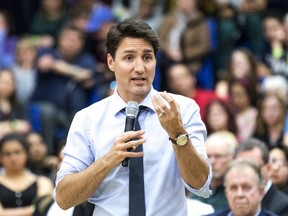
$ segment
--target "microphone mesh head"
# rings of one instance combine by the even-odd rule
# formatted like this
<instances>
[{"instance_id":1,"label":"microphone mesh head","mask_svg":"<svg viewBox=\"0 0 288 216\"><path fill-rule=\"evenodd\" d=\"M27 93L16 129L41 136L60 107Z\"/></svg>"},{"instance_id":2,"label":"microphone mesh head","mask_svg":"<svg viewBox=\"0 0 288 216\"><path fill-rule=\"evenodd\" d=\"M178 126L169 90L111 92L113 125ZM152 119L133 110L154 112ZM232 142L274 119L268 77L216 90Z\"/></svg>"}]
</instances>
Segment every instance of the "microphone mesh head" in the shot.
<instances>
[{"instance_id":1,"label":"microphone mesh head","mask_svg":"<svg viewBox=\"0 0 288 216\"><path fill-rule=\"evenodd\" d=\"M138 103L134 101L129 101L127 104L126 109L125 107L126 115L126 116L135 117L135 119L137 115L139 110L138 105Z\"/></svg>"}]
</instances>

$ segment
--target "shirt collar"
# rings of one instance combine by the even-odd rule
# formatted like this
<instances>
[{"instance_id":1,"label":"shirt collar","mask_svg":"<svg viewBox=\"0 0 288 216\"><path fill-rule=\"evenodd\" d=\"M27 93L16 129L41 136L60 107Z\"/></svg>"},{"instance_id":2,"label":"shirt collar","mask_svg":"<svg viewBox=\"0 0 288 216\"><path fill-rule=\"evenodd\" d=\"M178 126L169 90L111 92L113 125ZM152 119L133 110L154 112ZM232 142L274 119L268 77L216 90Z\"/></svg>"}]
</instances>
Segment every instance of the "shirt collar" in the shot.
<instances>
[{"instance_id":1,"label":"shirt collar","mask_svg":"<svg viewBox=\"0 0 288 216\"><path fill-rule=\"evenodd\" d=\"M117 87L116 87L113 95L111 96L112 98L113 103L112 112L116 115L122 110L126 107L127 103L121 98L117 91ZM152 101L152 96L155 94L159 94L158 90L157 92L152 86L151 89L149 93L147 95L142 101L139 105L139 106L141 105L145 106L150 110L154 112L156 112L153 106Z\"/></svg>"}]
</instances>

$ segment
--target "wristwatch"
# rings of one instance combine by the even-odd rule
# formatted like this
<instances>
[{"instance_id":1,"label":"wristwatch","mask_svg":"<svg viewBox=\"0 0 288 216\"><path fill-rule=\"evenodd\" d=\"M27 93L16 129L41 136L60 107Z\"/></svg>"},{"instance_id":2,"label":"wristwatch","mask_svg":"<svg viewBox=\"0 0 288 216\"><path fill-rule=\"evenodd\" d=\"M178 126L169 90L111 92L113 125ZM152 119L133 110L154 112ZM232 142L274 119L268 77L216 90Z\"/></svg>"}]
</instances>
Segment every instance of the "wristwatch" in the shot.
<instances>
[{"instance_id":1,"label":"wristwatch","mask_svg":"<svg viewBox=\"0 0 288 216\"><path fill-rule=\"evenodd\" d=\"M169 140L174 144L178 146L185 146L188 142L188 135L187 133L185 134L181 134L174 139L173 139L169 137Z\"/></svg>"}]
</instances>

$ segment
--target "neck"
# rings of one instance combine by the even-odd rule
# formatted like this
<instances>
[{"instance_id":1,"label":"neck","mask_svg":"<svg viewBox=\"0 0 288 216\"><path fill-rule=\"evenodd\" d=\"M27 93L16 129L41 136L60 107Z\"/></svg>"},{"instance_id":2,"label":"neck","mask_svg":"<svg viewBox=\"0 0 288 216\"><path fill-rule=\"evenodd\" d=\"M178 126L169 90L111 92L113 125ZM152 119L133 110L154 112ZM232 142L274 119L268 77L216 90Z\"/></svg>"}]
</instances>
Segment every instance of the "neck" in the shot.
<instances>
[{"instance_id":1,"label":"neck","mask_svg":"<svg viewBox=\"0 0 288 216\"><path fill-rule=\"evenodd\" d=\"M9 171L5 170L5 174L4 175L8 178L18 178L22 177L26 174L26 170L24 169L25 170L13 171Z\"/></svg>"}]
</instances>

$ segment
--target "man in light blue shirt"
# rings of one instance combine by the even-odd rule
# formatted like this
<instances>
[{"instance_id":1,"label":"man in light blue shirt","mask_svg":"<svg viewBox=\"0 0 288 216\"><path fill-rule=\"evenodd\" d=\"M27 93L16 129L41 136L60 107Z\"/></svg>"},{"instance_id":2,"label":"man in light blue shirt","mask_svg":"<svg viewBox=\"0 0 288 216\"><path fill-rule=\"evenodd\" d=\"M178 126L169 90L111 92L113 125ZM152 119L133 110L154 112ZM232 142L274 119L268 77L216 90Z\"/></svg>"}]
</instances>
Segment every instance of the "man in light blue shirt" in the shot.
<instances>
[{"instance_id":1,"label":"man in light blue shirt","mask_svg":"<svg viewBox=\"0 0 288 216\"><path fill-rule=\"evenodd\" d=\"M166 92L158 92L152 88L152 84L155 74L156 56L159 45L159 39L156 33L143 21L131 18L127 19L113 27L107 35L107 62L109 67L115 74L117 86L113 95L82 110L76 114L70 128L64 153L64 158L56 179L56 200L61 208L65 209L83 202L87 199L95 205L94 215L106 216L111 215L129 215L129 168L120 164L126 158L143 158L144 169L145 215L187 215L187 208L185 192L185 188L200 196L206 197L210 195L209 185L212 177L211 166L207 157L204 143L206 136L206 128L200 117L198 105L191 99L183 96L170 94ZM138 118L142 130L124 132L126 115L123 111L129 101L135 101L146 108ZM130 148L134 149L143 144L142 152L126 151Z\"/></svg>"}]
</instances>

